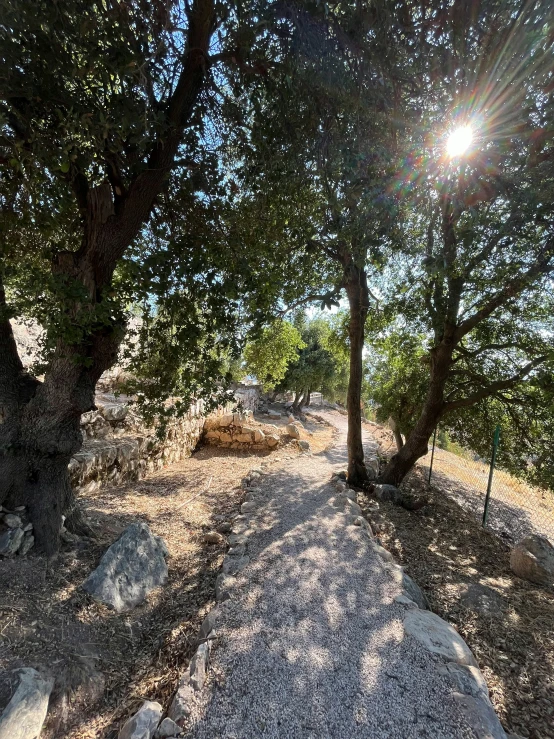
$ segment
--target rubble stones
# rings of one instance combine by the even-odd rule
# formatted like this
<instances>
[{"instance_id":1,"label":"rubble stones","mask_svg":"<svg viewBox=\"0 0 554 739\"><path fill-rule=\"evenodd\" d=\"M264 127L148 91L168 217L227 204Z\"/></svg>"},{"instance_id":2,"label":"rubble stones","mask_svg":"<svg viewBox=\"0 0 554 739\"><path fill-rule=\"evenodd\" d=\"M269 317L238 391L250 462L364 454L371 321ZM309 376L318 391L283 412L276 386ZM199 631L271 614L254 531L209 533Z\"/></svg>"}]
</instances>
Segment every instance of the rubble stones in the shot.
<instances>
[{"instance_id":1,"label":"rubble stones","mask_svg":"<svg viewBox=\"0 0 554 739\"><path fill-rule=\"evenodd\" d=\"M150 701L145 701L140 708L124 725L118 735L118 739L152 739L160 722L163 712L163 708L159 703Z\"/></svg>"}]
</instances>

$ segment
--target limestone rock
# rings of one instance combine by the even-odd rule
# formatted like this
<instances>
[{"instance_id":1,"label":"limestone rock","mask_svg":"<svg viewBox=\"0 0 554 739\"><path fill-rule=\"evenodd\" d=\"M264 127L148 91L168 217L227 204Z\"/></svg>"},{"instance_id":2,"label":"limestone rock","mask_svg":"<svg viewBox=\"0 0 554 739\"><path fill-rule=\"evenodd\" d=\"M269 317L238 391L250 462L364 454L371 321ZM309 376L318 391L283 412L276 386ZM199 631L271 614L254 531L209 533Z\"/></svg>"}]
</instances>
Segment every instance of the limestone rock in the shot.
<instances>
[{"instance_id":1,"label":"limestone rock","mask_svg":"<svg viewBox=\"0 0 554 739\"><path fill-rule=\"evenodd\" d=\"M310 451L311 449L310 444L308 441L304 440L298 440L298 444L299 448L303 451Z\"/></svg>"},{"instance_id":2,"label":"limestone rock","mask_svg":"<svg viewBox=\"0 0 554 739\"><path fill-rule=\"evenodd\" d=\"M231 522L227 521L222 521L217 527L217 531L222 534L224 534L228 533L232 531L232 526Z\"/></svg>"},{"instance_id":3,"label":"limestone rock","mask_svg":"<svg viewBox=\"0 0 554 739\"><path fill-rule=\"evenodd\" d=\"M234 437L236 438L234 439L242 443L251 443L252 441L252 437L251 433L242 433Z\"/></svg>"},{"instance_id":4,"label":"limestone rock","mask_svg":"<svg viewBox=\"0 0 554 739\"><path fill-rule=\"evenodd\" d=\"M430 652L445 658L456 663L475 666L475 660L472 653L466 643L452 627L437 615L429 611L424 611L417 609L412 609L405 615L404 626L406 633L416 639L426 649Z\"/></svg>"},{"instance_id":5,"label":"limestone rock","mask_svg":"<svg viewBox=\"0 0 554 739\"><path fill-rule=\"evenodd\" d=\"M109 404L100 409L103 417L108 421L121 421L125 419L127 415L128 411L128 406L124 404Z\"/></svg>"},{"instance_id":6,"label":"limestone rock","mask_svg":"<svg viewBox=\"0 0 554 739\"><path fill-rule=\"evenodd\" d=\"M278 445L279 443L279 436L278 436L274 434L271 434L266 436L266 442L268 447L272 448Z\"/></svg>"},{"instance_id":7,"label":"limestone rock","mask_svg":"<svg viewBox=\"0 0 554 739\"><path fill-rule=\"evenodd\" d=\"M408 597L416 603L418 607L424 610L428 610L429 608L427 598L419 586L410 576L403 572L402 575L402 586Z\"/></svg>"},{"instance_id":8,"label":"limestone rock","mask_svg":"<svg viewBox=\"0 0 554 739\"><path fill-rule=\"evenodd\" d=\"M209 657L209 646L206 642L199 645L199 646L191 661L189 668L190 680L193 689L198 691L202 689L206 679L206 675Z\"/></svg>"},{"instance_id":9,"label":"limestone rock","mask_svg":"<svg viewBox=\"0 0 554 739\"><path fill-rule=\"evenodd\" d=\"M126 722L118 735L118 739L152 739L160 722L163 712L163 708L159 703L150 701L145 701L137 712L130 718Z\"/></svg>"},{"instance_id":10,"label":"limestone rock","mask_svg":"<svg viewBox=\"0 0 554 739\"><path fill-rule=\"evenodd\" d=\"M401 605L412 608L418 608L417 604L410 598L406 594L401 594L393 598L395 602Z\"/></svg>"},{"instance_id":11,"label":"limestone rock","mask_svg":"<svg viewBox=\"0 0 554 739\"><path fill-rule=\"evenodd\" d=\"M207 638L211 631L215 628L220 612L218 607L215 607L208 613L204 619L200 628L199 635L199 640L203 641Z\"/></svg>"},{"instance_id":12,"label":"limestone rock","mask_svg":"<svg viewBox=\"0 0 554 739\"><path fill-rule=\"evenodd\" d=\"M95 599L120 612L133 608L144 600L150 591L164 583L168 573L165 558L168 552L162 538L152 534L148 526L142 522L130 525L116 542L110 546L101 559L99 565L84 582L82 588Z\"/></svg>"},{"instance_id":13,"label":"limestone rock","mask_svg":"<svg viewBox=\"0 0 554 739\"><path fill-rule=\"evenodd\" d=\"M254 440L256 443L260 443L264 442L265 438L265 436L264 432L259 429L255 429L254 434Z\"/></svg>"},{"instance_id":14,"label":"limestone rock","mask_svg":"<svg viewBox=\"0 0 554 739\"><path fill-rule=\"evenodd\" d=\"M31 668L24 668L19 671L19 684L10 701L0 717L0 739L35 739L39 737L47 712L50 695L55 680L49 678L44 678L35 670Z\"/></svg>"},{"instance_id":15,"label":"limestone rock","mask_svg":"<svg viewBox=\"0 0 554 739\"><path fill-rule=\"evenodd\" d=\"M219 436L221 442L228 443L232 441L232 437L231 434L225 432L221 432Z\"/></svg>"},{"instance_id":16,"label":"limestone rock","mask_svg":"<svg viewBox=\"0 0 554 739\"><path fill-rule=\"evenodd\" d=\"M467 721L478 739L506 739L506 734L496 714L490 701L459 693L454 693L453 697L462 709Z\"/></svg>"},{"instance_id":17,"label":"limestone rock","mask_svg":"<svg viewBox=\"0 0 554 739\"><path fill-rule=\"evenodd\" d=\"M253 512L256 508L255 502L251 501L245 501L241 506L241 512L245 514Z\"/></svg>"},{"instance_id":18,"label":"limestone rock","mask_svg":"<svg viewBox=\"0 0 554 739\"><path fill-rule=\"evenodd\" d=\"M550 585L554 583L554 548L547 538L539 535L530 535L518 543L511 552L510 561L510 566L512 570L518 577L540 585Z\"/></svg>"},{"instance_id":19,"label":"limestone rock","mask_svg":"<svg viewBox=\"0 0 554 739\"><path fill-rule=\"evenodd\" d=\"M14 555L18 550L24 538L24 534L21 528L16 528L14 529L9 529L2 534L0 534L0 555L8 557Z\"/></svg>"},{"instance_id":20,"label":"limestone rock","mask_svg":"<svg viewBox=\"0 0 554 739\"><path fill-rule=\"evenodd\" d=\"M4 515L3 521L8 527L13 529L18 528L22 526L22 519L18 516L9 512L8 514Z\"/></svg>"},{"instance_id":21,"label":"limestone rock","mask_svg":"<svg viewBox=\"0 0 554 739\"><path fill-rule=\"evenodd\" d=\"M296 424L290 423L286 425L285 429L288 435L295 439L300 439L300 432L299 428Z\"/></svg>"},{"instance_id":22,"label":"limestone rock","mask_svg":"<svg viewBox=\"0 0 554 739\"><path fill-rule=\"evenodd\" d=\"M399 489L393 485L383 484L375 485L374 492L376 498L380 501L389 501L394 503L398 503L401 499L402 495Z\"/></svg>"},{"instance_id":23,"label":"limestone rock","mask_svg":"<svg viewBox=\"0 0 554 739\"><path fill-rule=\"evenodd\" d=\"M178 688L168 711L168 717L181 728L185 720L191 713L191 704L194 698L194 691L191 685L189 672L187 671L180 680Z\"/></svg>"},{"instance_id":24,"label":"limestone rock","mask_svg":"<svg viewBox=\"0 0 554 739\"><path fill-rule=\"evenodd\" d=\"M28 535L30 536L25 536L19 548L18 553L19 556L23 556L27 555L34 545L35 539L33 535Z\"/></svg>"},{"instance_id":25,"label":"limestone rock","mask_svg":"<svg viewBox=\"0 0 554 739\"><path fill-rule=\"evenodd\" d=\"M171 719L167 717L162 721L157 730L155 734L155 739L167 739L171 737L174 737L180 734L181 728Z\"/></svg>"}]
</instances>

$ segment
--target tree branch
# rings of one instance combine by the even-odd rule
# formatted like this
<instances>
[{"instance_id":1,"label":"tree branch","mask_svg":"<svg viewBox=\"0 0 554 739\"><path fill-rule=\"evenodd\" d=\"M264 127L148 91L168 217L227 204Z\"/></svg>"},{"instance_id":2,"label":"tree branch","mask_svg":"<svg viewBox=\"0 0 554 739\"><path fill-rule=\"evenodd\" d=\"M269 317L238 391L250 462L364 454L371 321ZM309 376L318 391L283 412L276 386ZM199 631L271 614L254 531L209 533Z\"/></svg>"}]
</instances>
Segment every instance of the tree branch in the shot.
<instances>
[{"instance_id":1,"label":"tree branch","mask_svg":"<svg viewBox=\"0 0 554 739\"><path fill-rule=\"evenodd\" d=\"M485 398L495 394L499 391L508 389L512 387L522 380L535 368L546 361L549 357L546 355L537 358L523 367L520 371L511 377L504 380L496 381L467 397L445 403L443 407L441 415L444 415L454 410L474 405Z\"/></svg>"}]
</instances>

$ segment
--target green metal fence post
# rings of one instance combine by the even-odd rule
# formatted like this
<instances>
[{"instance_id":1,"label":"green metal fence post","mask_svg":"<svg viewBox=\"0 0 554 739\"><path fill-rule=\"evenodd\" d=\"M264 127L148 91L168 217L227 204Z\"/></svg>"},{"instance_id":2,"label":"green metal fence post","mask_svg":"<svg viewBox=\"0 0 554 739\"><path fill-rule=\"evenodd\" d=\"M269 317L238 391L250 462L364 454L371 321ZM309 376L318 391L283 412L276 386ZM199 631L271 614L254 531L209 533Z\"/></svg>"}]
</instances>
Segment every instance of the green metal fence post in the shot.
<instances>
[{"instance_id":1,"label":"green metal fence post","mask_svg":"<svg viewBox=\"0 0 554 739\"><path fill-rule=\"evenodd\" d=\"M500 433L500 425L497 425L494 433L492 450L490 468L487 488L482 521L482 526L485 527L487 522L491 490L497 450L499 445Z\"/></svg>"},{"instance_id":2,"label":"green metal fence post","mask_svg":"<svg viewBox=\"0 0 554 739\"><path fill-rule=\"evenodd\" d=\"M428 480L428 484L432 483L431 482L431 478L433 465L437 432L438 425L435 429L433 437L433 441L431 457L430 464Z\"/></svg>"}]
</instances>

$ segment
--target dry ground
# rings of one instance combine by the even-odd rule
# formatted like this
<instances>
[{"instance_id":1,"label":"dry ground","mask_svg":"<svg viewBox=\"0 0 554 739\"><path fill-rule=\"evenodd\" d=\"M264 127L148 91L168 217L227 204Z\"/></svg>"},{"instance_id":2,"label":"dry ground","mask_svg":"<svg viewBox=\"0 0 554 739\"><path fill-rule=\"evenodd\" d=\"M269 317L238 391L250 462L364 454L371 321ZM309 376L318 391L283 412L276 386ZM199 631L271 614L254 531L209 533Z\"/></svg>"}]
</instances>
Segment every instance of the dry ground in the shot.
<instances>
[{"instance_id":1,"label":"dry ground","mask_svg":"<svg viewBox=\"0 0 554 739\"><path fill-rule=\"evenodd\" d=\"M420 467L410 474L403 486L430 495L430 503L416 513L388 503L380 503L381 513L388 524L379 538L427 593L432 609L455 626L474 652L489 686L494 707L506 728L523 736L541 739L554 738L554 590L539 587L515 577L509 568L509 546L492 531L483 529L473 512L463 508L449 496L454 494L456 499L466 494L457 480L443 474L429 489L426 483L426 468ZM371 425L370 429L389 453L395 452L392 436L388 430Z\"/></svg>"},{"instance_id":2,"label":"dry ground","mask_svg":"<svg viewBox=\"0 0 554 739\"><path fill-rule=\"evenodd\" d=\"M203 447L189 459L168 467L142 481L102 490L82 502L98 535L95 540L65 546L55 562L48 563L39 556L0 561L0 672L0 710L10 695L9 670L26 665L48 670L57 678L43 739L114 739L123 721L145 698L167 703L181 672L192 654L198 629L204 615L214 604L214 585L226 546L204 544L203 534L235 515L243 498L242 481L253 467L270 468L287 465L287 460L299 453L294 442L267 453ZM153 531L164 538L169 548L169 577L165 586L148 598L147 603L121 616L94 602L79 587L108 547L132 521L146 521ZM308 420L304 434L316 452L329 445L334 435L328 425Z\"/></svg>"}]
</instances>

